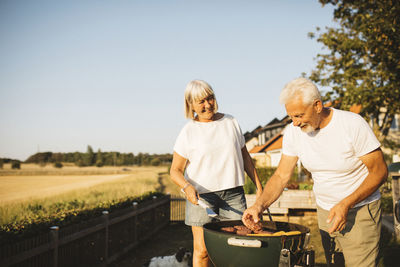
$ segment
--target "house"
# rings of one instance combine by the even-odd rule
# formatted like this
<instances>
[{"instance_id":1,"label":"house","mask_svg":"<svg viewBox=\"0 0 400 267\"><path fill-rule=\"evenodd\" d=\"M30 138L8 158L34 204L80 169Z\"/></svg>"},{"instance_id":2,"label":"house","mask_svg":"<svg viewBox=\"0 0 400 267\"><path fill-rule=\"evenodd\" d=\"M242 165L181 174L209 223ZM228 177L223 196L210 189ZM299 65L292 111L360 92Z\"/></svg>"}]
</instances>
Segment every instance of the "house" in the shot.
<instances>
[{"instance_id":1,"label":"house","mask_svg":"<svg viewBox=\"0 0 400 267\"><path fill-rule=\"evenodd\" d=\"M280 120L275 118L263 127L259 126L252 131L244 134L246 142L246 146L248 150L250 155L255 161L256 167L275 167L278 165L281 155L283 132L284 128L290 123L291 123L291 119L287 116Z\"/></svg>"},{"instance_id":2,"label":"house","mask_svg":"<svg viewBox=\"0 0 400 267\"><path fill-rule=\"evenodd\" d=\"M258 167L277 167L279 163L282 151L283 130L268 140L265 144L255 146L248 152L255 161L255 165Z\"/></svg>"}]
</instances>

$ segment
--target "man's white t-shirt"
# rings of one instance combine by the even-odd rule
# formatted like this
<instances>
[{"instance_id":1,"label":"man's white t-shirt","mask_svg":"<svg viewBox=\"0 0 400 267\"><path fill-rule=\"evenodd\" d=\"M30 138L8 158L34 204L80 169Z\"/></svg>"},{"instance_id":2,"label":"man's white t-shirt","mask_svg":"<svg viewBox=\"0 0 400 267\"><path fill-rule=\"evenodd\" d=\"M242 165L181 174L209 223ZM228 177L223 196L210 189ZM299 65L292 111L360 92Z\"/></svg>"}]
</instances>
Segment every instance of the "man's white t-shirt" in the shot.
<instances>
[{"instance_id":1,"label":"man's white t-shirt","mask_svg":"<svg viewBox=\"0 0 400 267\"><path fill-rule=\"evenodd\" d=\"M192 120L185 125L178 136L174 147L174 151L189 161L185 171L185 177L196 189L200 193L205 193L233 188L244 184L244 169L241 149L245 144L244 137L238 123L234 117L225 113L222 118L218 120L210 122L200 122Z\"/></svg>"},{"instance_id":2,"label":"man's white t-shirt","mask_svg":"<svg viewBox=\"0 0 400 267\"><path fill-rule=\"evenodd\" d=\"M367 168L358 157L360 157L380 147L380 144L367 122L359 115L351 112L334 109L332 107L332 117L327 126L312 133L304 133L301 129L290 124L285 130L283 140L283 154L290 156L297 156L307 170L311 172L314 183L313 187L317 205L326 210L330 210L333 206L352 193L360 186L369 173ZM366 199L356 205L356 207L364 205L380 198L380 192L377 190Z\"/></svg>"}]
</instances>

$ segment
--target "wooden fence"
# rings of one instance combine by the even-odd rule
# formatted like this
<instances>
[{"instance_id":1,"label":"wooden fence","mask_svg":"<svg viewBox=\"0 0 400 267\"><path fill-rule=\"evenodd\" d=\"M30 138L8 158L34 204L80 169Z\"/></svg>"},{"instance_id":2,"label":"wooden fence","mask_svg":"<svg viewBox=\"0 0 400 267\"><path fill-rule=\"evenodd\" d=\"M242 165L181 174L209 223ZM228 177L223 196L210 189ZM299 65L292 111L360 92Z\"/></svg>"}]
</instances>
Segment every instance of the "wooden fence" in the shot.
<instances>
[{"instance_id":1,"label":"wooden fence","mask_svg":"<svg viewBox=\"0 0 400 267\"><path fill-rule=\"evenodd\" d=\"M185 220L185 207L186 199L178 195L171 195L171 214L170 218L171 222L180 222Z\"/></svg>"},{"instance_id":2,"label":"wooden fence","mask_svg":"<svg viewBox=\"0 0 400 267\"><path fill-rule=\"evenodd\" d=\"M85 222L63 228L53 226L48 233L40 235L30 239L0 247L0 266L5 267L29 266L34 267L42 267L51 266L55 267L86 266L106 266L156 233L165 226L169 224L170 220L179 221L182 217L182 200L175 197L171 198L169 195L159 198L155 198L149 203L138 204L136 203L130 208L110 213L108 211L104 211L102 216Z\"/></svg>"}]
</instances>

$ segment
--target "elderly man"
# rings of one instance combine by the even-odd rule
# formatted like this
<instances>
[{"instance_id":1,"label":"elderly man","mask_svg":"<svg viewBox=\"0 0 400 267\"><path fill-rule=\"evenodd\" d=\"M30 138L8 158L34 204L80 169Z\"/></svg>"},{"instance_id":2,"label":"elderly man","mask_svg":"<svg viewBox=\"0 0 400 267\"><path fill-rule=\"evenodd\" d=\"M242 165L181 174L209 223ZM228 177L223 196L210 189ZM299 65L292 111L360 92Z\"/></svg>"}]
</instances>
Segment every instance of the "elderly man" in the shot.
<instances>
[{"instance_id":1,"label":"elderly man","mask_svg":"<svg viewBox=\"0 0 400 267\"><path fill-rule=\"evenodd\" d=\"M326 257L328 264L333 263L331 242L334 238L336 249L343 252L346 266L376 266L378 259L381 220L380 197L379 187L387 177L387 169L379 143L366 121L357 114L332 108L324 108L318 88L309 80L304 78L298 78L288 83L283 89L280 96L280 100L285 106L287 113L294 122L286 128L283 140L283 153L278 167L266 185L261 196L256 200L255 204L244 212L242 219L247 226L251 220L257 223L262 212L278 199L290 178L296 165L297 160L300 159L305 168L312 173L317 206L318 222Z\"/></svg>"}]
</instances>

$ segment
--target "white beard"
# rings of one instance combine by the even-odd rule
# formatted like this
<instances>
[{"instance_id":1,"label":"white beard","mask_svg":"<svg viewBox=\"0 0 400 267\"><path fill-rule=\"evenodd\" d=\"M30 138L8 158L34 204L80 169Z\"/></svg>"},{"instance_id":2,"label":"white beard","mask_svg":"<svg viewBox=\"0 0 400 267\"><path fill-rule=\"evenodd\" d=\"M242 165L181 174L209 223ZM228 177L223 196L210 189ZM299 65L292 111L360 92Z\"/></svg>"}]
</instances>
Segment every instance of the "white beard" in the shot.
<instances>
[{"instance_id":1,"label":"white beard","mask_svg":"<svg viewBox=\"0 0 400 267\"><path fill-rule=\"evenodd\" d=\"M302 127L300 127L301 130L306 133L310 133L316 130L310 125L308 124Z\"/></svg>"}]
</instances>

